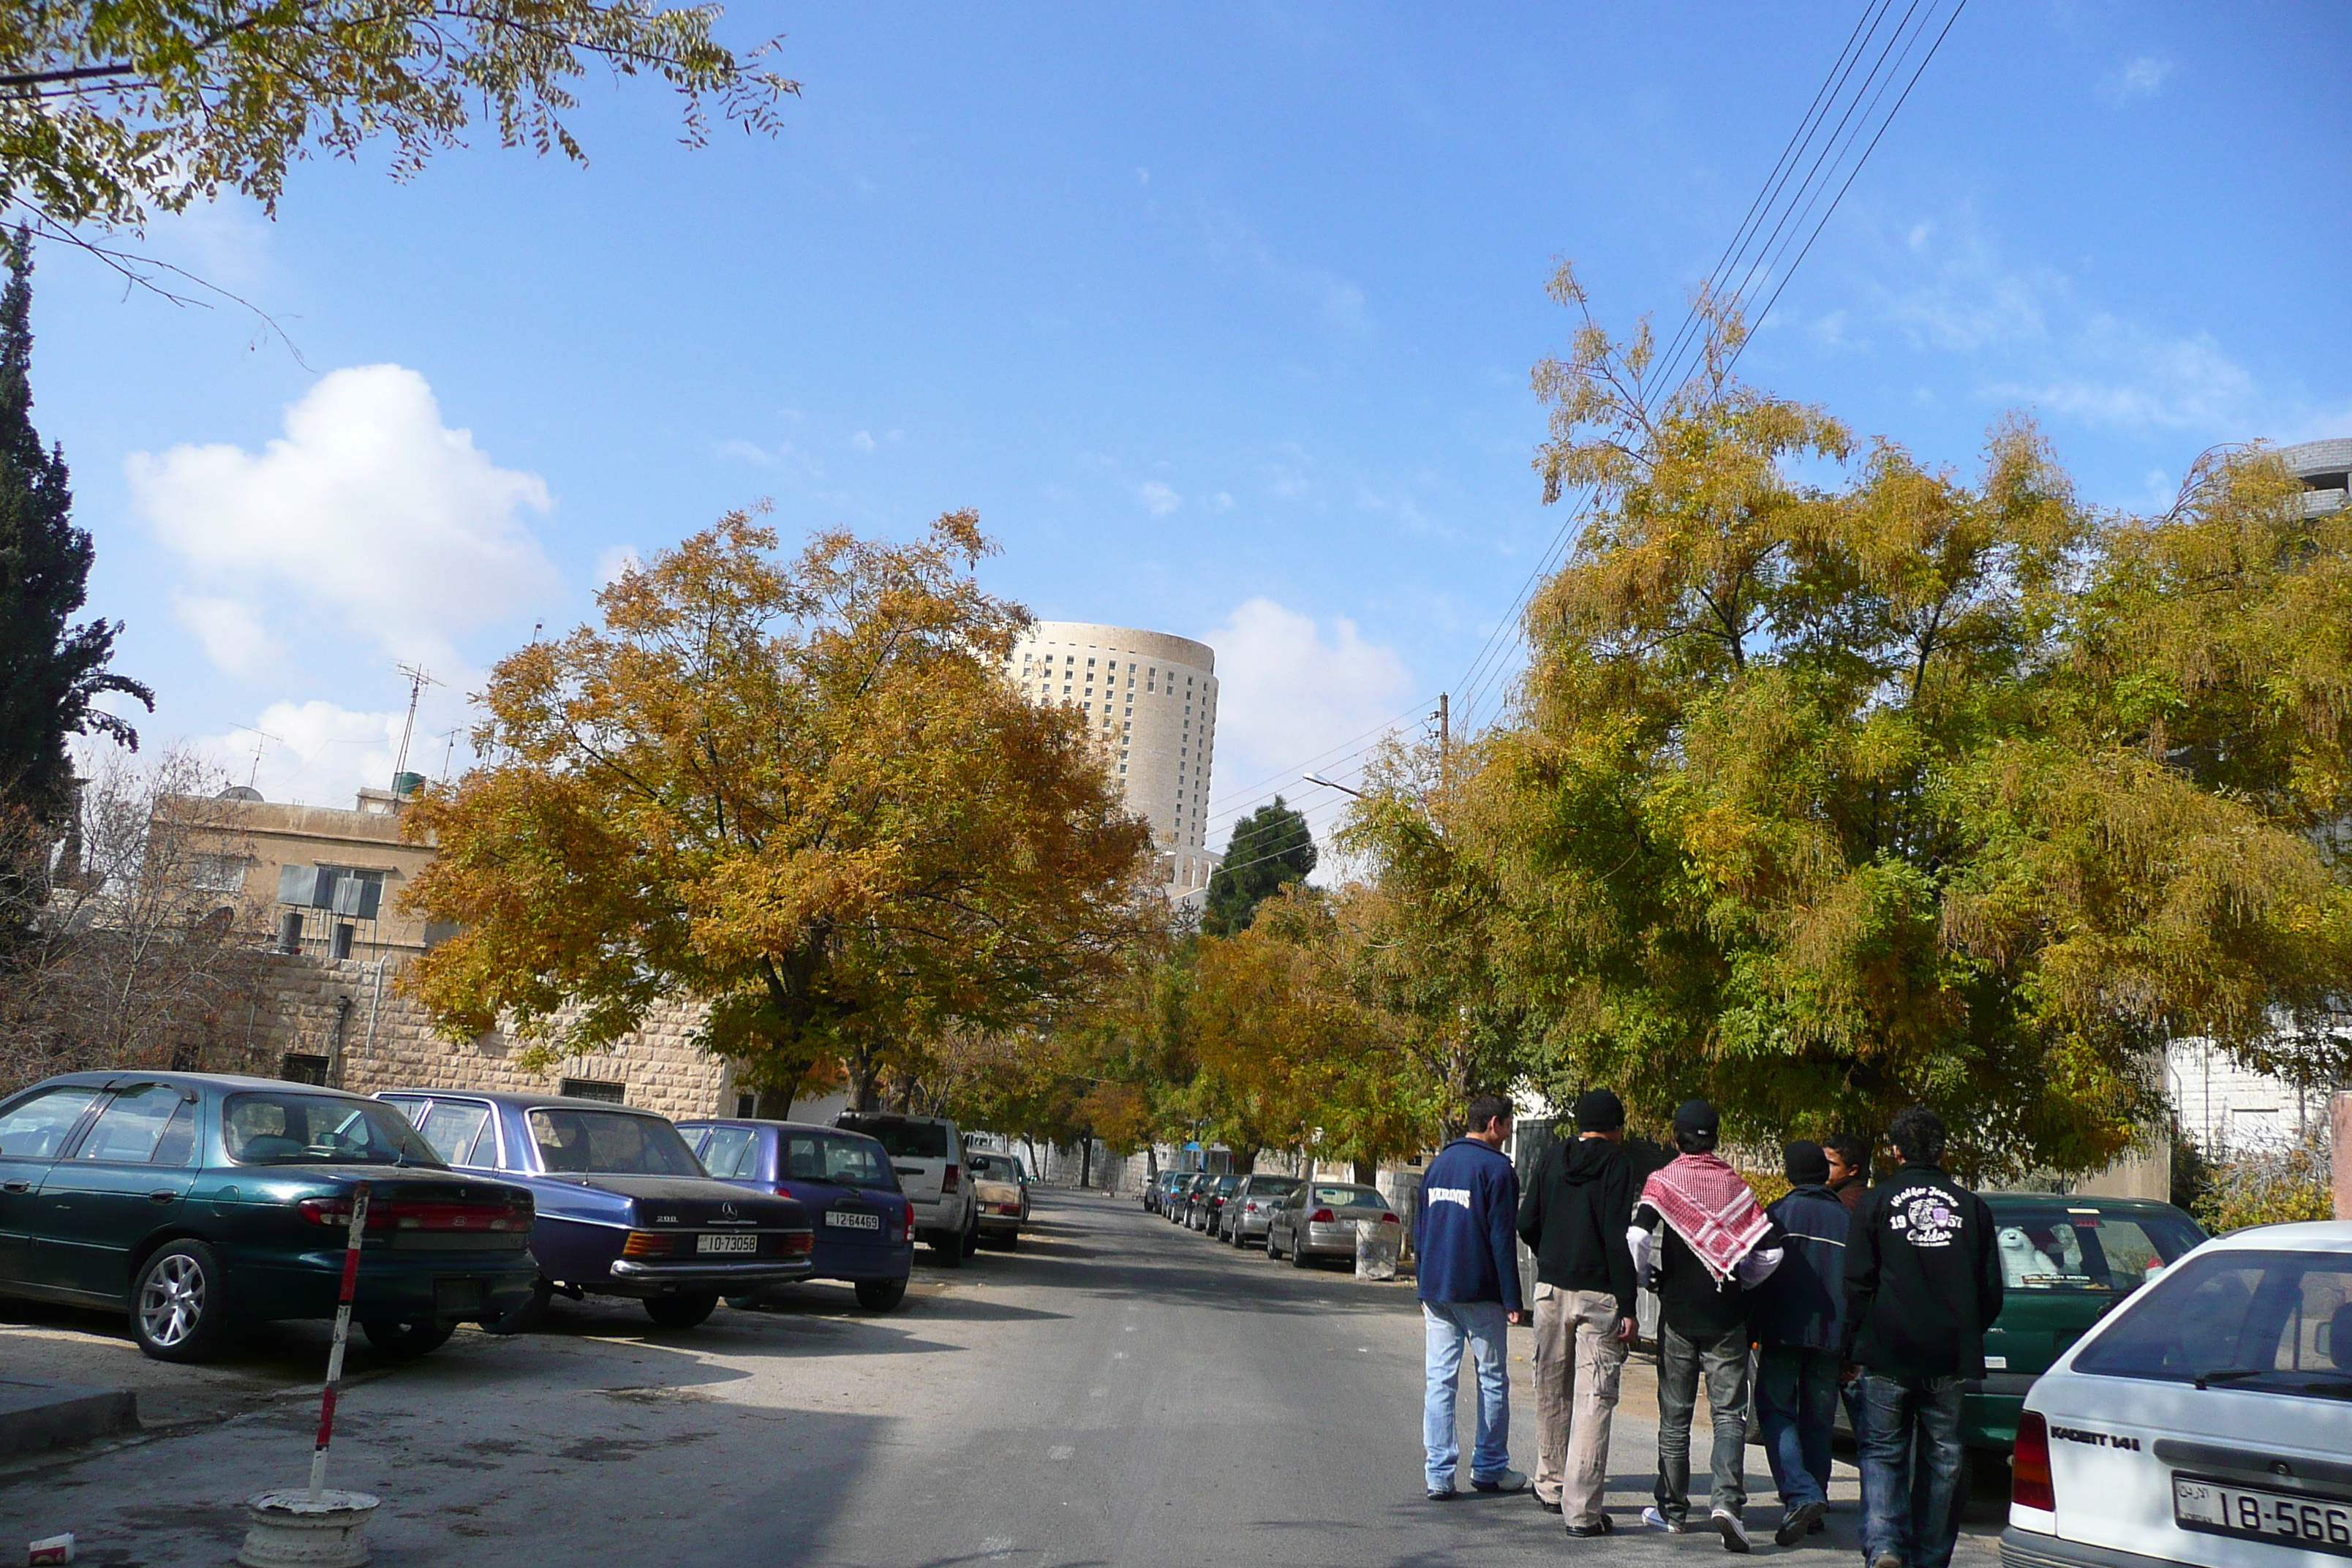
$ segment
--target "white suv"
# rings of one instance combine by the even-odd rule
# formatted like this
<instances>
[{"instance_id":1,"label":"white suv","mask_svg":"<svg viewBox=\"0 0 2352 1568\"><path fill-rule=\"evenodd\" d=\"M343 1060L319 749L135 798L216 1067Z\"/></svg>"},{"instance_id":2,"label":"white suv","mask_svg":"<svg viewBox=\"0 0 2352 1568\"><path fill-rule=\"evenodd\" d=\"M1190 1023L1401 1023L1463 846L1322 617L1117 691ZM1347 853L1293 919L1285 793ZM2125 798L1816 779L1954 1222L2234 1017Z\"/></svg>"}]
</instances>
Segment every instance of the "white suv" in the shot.
<instances>
[{"instance_id":1,"label":"white suv","mask_svg":"<svg viewBox=\"0 0 2352 1568\"><path fill-rule=\"evenodd\" d=\"M2202 1245L2126 1300L2059 1359L2027 1394L2013 1459L2011 1522L2000 1542L2004 1568L2142 1568L2163 1563L2210 1568L2294 1568L2352 1556L2352 1221L2256 1226Z\"/></svg>"},{"instance_id":2,"label":"white suv","mask_svg":"<svg viewBox=\"0 0 2352 1568\"><path fill-rule=\"evenodd\" d=\"M933 1250L937 1263L957 1268L979 1247L979 1209L961 1130L946 1118L847 1110L836 1117L835 1126L869 1135L881 1142L892 1160L899 1184L912 1205L918 1236Z\"/></svg>"}]
</instances>

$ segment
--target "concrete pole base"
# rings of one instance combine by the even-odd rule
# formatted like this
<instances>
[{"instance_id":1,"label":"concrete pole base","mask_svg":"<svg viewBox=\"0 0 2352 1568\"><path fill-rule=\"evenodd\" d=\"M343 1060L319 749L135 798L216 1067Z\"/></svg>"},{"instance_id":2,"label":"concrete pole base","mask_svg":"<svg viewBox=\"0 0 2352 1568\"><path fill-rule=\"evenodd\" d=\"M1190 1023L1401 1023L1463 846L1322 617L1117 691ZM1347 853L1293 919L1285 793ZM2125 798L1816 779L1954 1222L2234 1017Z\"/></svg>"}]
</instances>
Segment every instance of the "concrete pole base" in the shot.
<instances>
[{"instance_id":1,"label":"concrete pole base","mask_svg":"<svg viewBox=\"0 0 2352 1568\"><path fill-rule=\"evenodd\" d=\"M326 1489L314 1496L305 1488L262 1493L246 1500L250 1530L235 1561L247 1568L362 1568L371 1561L365 1529L381 1500L366 1493Z\"/></svg>"}]
</instances>

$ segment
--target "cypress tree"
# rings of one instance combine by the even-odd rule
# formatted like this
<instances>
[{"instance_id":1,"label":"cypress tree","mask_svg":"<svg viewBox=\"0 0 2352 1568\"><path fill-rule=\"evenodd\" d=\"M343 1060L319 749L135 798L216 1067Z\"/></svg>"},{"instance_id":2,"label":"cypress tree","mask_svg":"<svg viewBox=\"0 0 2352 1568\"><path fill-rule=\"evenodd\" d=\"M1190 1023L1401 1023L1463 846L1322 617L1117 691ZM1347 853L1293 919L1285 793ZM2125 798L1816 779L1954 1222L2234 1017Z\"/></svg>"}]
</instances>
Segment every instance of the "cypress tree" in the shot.
<instances>
[{"instance_id":1,"label":"cypress tree","mask_svg":"<svg viewBox=\"0 0 2352 1568\"><path fill-rule=\"evenodd\" d=\"M84 604L93 549L89 535L70 521L71 496L62 448L45 448L31 419L30 243L22 226L12 236L0 231L9 278L0 300L0 807L21 812L51 827L62 826L73 808L76 786L68 737L98 733L136 750L138 736L129 722L93 705L105 693L128 694L153 710L152 694L143 684L108 670L121 623L69 621Z\"/></svg>"},{"instance_id":2,"label":"cypress tree","mask_svg":"<svg viewBox=\"0 0 2352 1568\"><path fill-rule=\"evenodd\" d=\"M1318 865L1318 852L1306 817L1278 796L1235 825L1223 863L1211 878L1201 926L1209 934L1227 937L1250 926L1257 905L1286 884L1302 880Z\"/></svg>"}]
</instances>

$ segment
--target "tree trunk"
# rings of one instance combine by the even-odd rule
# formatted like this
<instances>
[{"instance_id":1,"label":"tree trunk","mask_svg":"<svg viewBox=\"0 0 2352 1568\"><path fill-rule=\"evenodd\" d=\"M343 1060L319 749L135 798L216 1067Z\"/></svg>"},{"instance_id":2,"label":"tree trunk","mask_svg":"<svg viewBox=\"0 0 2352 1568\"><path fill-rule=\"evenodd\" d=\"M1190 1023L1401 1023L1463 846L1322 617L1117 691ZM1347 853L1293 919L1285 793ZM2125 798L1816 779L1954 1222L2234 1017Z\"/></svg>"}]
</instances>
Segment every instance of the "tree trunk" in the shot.
<instances>
[{"instance_id":1,"label":"tree trunk","mask_svg":"<svg viewBox=\"0 0 2352 1568\"><path fill-rule=\"evenodd\" d=\"M1080 1185L1082 1189L1090 1186L1091 1177L1091 1156L1094 1139L1088 1136L1081 1139L1082 1169Z\"/></svg>"},{"instance_id":2,"label":"tree trunk","mask_svg":"<svg viewBox=\"0 0 2352 1568\"><path fill-rule=\"evenodd\" d=\"M1377 1175L1377 1161L1358 1159L1353 1162L1352 1180L1359 1185L1371 1185L1375 1184Z\"/></svg>"}]
</instances>

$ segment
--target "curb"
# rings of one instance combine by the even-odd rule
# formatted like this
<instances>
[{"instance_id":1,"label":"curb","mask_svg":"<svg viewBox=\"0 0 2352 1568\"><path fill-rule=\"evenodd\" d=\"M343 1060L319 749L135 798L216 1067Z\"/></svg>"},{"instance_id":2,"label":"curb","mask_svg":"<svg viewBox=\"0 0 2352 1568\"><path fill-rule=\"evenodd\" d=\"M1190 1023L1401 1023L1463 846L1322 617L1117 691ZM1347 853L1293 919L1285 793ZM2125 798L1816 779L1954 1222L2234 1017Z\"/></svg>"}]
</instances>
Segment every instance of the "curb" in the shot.
<instances>
[{"instance_id":1,"label":"curb","mask_svg":"<svg viewBox=\"0 0 2352 1568\"><path fill-rule=\"evenodd\" d=\"M26 1379L0 1378L0 1459L138 1429L136 1397L131 1390Z\"/></svg>"}]
</instances>

